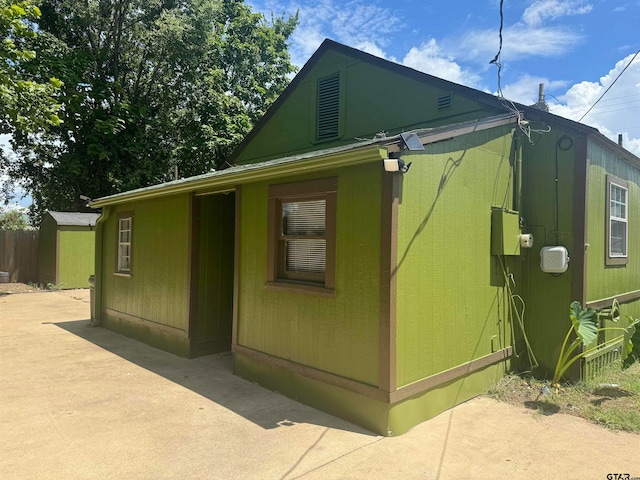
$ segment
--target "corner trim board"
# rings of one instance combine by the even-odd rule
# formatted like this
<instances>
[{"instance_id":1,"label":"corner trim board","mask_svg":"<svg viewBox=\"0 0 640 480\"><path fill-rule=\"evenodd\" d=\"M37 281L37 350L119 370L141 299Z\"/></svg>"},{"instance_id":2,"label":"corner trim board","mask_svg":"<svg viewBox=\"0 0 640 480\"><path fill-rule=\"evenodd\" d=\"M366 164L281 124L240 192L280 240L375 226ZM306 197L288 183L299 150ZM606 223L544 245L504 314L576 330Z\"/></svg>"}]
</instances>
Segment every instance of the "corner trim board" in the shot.
<instances>
[{"instance_id":1,"label":"corner trim board","mask_svg":"<svg viewBox=\"0 0 640 480\"><path fill-rule=\"evenodd\" d=\"M396 391L396 312L397 284L395 272L397 267L397 241L398 219L399 175L382 173L382 201L381 210L380 283L379 354L379 387L386 392Z\"/></svg>"},{"instance_id":2,"label":"corner trim board","mask_svg":"<svg viewBox=\"0 0 640 480\"><path fill-rule=\"evenodd\" d=\"M241 214L241 186L237 186L235 193L234 244L234 251L233 268L234 274L233 283L232 330L231 343L233 347L237 344L238 332L239 287L240 259L240 238L241 228L240 224Z\"/></svg>"},{"instance_id":3,"label":"corner trim board","mask_svg":"<svg viewBox=\"0 0 640 480\"><path fill-rule=\"evenodd\" d=\"M198 309L199 270L200 242L200 216L201 200L191 194L189 200L189 236L188 243L189 247L188 258L188 265L189 277L187 294L189 298L187 317L189 319L188 326L188 337L193 341L197 327Z\"/></svg>"},{"instance_id":4,"label":"corner trim board","mask_svg":"<svg viewBox=\"0 0 640 480\"><path fill-rule=\"evenodd\" d=\"M60 230L59 226L56 226L56 247L55 254L56 252L55 267L55 276L54 285L60 285L60 277L59 273L60 269Z\"/></svg>"},{"instance_id":5,"label":"corner trim board","mask_svg":"<svg viewBox=\"0 0 640 480\"><path fill-rule=\"evenodd\" d=\"M573 249L571 260L575 274L572 279L572 298L583 303L586 299L586 292L587 264L585 256L585 246L587 242L587 214L588 208L587 204L588 196L587 190L588 186L588 170L587 143L586 138L578 138L575 143L574 152L574 181L573 204L574 232Z\"/></svg>"}]
</instances>

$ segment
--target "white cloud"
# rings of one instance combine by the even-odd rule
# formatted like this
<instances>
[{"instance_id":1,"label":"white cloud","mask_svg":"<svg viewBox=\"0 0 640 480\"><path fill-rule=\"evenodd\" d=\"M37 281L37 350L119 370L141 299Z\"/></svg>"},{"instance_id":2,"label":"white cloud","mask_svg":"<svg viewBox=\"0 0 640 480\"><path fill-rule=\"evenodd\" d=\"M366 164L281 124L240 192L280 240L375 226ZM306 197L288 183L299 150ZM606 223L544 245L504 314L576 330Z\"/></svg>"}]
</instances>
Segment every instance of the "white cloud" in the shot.
<instances>
[{"instance_id":1,"label":"white cloud","mask_svg":"<svg viewBox=\"0 0 640 480\"><path fill-rule=\"evenodd\" d=\"M290 52L293 63L299 67L304 64L320 45L325 38L330 38L339 42L383 58L388 58L383 48L388 44L390 36L401 23L391 10L371 4L365 0L354 0L344 3L337 0L319 0L312 2L305 0L267 0L263 6L257 6L253 1L255 11L280 12L299 12L299 24L290 39Z\"/></svg>"},{"instance_id":2,"label":"white cloud","mask_svg":"<svg viewBox=\"0 0 640 480\"><path fill-rule=\"evenodd\" d=\"M561 81L552 81L547 78L528 75L522 75L516 82L508 84L502 87L502 92L505 98L526 105L532 105L538 101L539 84L544 84L546 91L555 90L566 87L567 82Z\"/></svg>"},{"instance_id":3,"label":"white cloud","mask_svg":"<svg viewBox=\"0 0 640 480\"><path fill-rule=\"evenodd\" d=\"M456 62L454 58L444 54L434 38L418 47L412 47L401 62L405 65L415 69L450 81L461 84L474 87L479 82L480 78L477 74L465 70Z\"/></svg>"},{"instance_id":4,"label":"white cloud","mask_svg":"<svg viewBox=\"0 0 640 480\"><path fill-rule=\"evenodd\" d=\"M640 55L627 69L604 97L584 118L581 122L599 129L604 134L616 142L618 134L622 134L624 147L640 157L640 117L638 113L640 109ZM551 104L551 112L577 121L582 117L612 83L634 56L630 55L616 63L615 67L597 82L584 81L574 85L564 94L560 97L561 103Z\"/></svg>"},{"instance_id":5,"label":"white cloud","mask_svg":"<svg viewBox=\"0 0 640 480\"><path fill-rule=\"evenodd\" d=\"M527 57L555 57L564 54L582 40L582 36L569 29L561 27L532 27L519 23L503 30L503 46L501 54L501 61L520 60ZM496 30L470 30L460 39L450 39L445 42L446 50L459 58L471 62L482 64L486 67L499 49L499 39Z\"/></svg>"},{"instance_id":6,"label":"white cloud","mask_svg":"<svg viewBox=\"0 0 640 480\"><path fill-rule=\"evenodd\" d=\"M547 20L553 20L565 16L580 15L590 13L592 9L592 5L586 4L581 0L540 0L535 2L527 8L525 10L522 16L522 20L526 25L533 26L537 26L542 24Z\"/></svg>"},{"instance_id":7,"label":"white cloud","mask_svg":"<svg viewBox=\"0 0 640 480\"><path fill-rule=\"evenodd\" d=\"M394 57L388 57L384 50L378 46L375 42L365 40L351 46L358 49L375 56L388 59L392 61L396 61Z\"/></svg>"},{"instance_id":8,"label":"white cloud","mask_svg":"<svg viewBox=\"0 0 640 480\"><path fill-rule=\"evenodd\" d=\"M372 43L381 47L388 43L388 34L395 31L400 22L388 9L368 4L361 0L356 0L343 4L338 2L334 7L333 18L331 22L331 28L337 39L341 39L350 45L356 45L363 42Z\"/></svg>"},{"instance_id":9,"label":"white cloud","mask_svg":"<svg viewBox=\"0 0 640 480\"><path fill-rule=\"evenodd\" d=\"M572 25L557 23L551 26L549 23L562 17L589 14L593 7L582 0L537 0L524 10L520 19L511 25L506 24L502 31L503 42L501 57L502 62L538 57L546 58L562 56L584 40L584 36L576 31ZM470 29L460 38L452 38L441 42L446 51L460 60L480 64L486 71L489 62L499 50L499 37L496 29Z\"/></svg>"}]
</instances>

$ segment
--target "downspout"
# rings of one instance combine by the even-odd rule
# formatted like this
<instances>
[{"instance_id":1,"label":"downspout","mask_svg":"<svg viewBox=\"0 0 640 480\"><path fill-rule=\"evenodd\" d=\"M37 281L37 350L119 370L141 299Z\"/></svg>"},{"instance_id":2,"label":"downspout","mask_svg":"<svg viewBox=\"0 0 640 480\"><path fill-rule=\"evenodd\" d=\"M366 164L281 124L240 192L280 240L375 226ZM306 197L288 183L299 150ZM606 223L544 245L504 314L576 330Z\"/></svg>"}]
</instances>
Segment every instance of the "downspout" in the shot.
<instances>
[{"instance_id":1,"label":"downspout","mask_svg":"<svg viewBox=\"0 0 640 480\"><path fill-rule=\"evenodd\" d=\"M103 307L102 309L103 300L102 289L104 284L103 279L104 268L103 267L103 247L104 243L103 238L103 224L108 218L111 210L109 206L104 206L102 210L101 214L96 221L95 228L95 262L94 269L95 273L94 300L94 308L93 317L91 322L92 326L100 326L101 324Z\"/></svg>"}]
</instances>

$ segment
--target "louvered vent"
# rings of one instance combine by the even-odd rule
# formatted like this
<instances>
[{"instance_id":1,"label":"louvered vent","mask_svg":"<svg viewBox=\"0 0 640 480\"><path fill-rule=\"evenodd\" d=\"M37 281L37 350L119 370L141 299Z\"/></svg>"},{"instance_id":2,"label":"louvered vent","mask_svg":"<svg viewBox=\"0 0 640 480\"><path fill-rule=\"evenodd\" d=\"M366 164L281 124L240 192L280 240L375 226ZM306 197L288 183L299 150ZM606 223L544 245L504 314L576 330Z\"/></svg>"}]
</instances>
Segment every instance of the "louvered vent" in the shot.
<instances>
[{"instance_id":1,"label":"louvered vent","mask_svg":"<svg viewBox=\"0 0 640 480\"><path fill-rule=\"evenodd\" d=\"M445 95L438 97L437 102L437 109L440 110L446 109L450 107L451 107L452 101L452 94L450 93Z\"/></svg>"},{"instance_id":2,"label":"louvered vent","mask_svg":"<svg viewBox=\"0 0 640 480\"><path fill-rule=\"evenodd\" d=\"M316 139L320 141L335 138L339 136L340 78L340 73L327 77L318 80L317 89L318 94L317 99L317 132Z\"/></svg>"}]
</instances>

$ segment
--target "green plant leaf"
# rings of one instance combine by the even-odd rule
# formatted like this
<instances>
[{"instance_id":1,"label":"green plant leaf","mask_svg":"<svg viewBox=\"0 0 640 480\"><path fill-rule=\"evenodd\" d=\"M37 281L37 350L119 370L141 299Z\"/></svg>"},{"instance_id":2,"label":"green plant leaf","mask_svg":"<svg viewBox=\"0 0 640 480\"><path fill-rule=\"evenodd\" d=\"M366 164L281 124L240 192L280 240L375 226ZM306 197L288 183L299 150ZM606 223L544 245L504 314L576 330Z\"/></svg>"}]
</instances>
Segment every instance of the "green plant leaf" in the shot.
<instances>
[{"instance_id":1,"label":"green plant leaf","mask_svg":"<svg viewBox=\"0 0 640 480\"><path fill-rule=\"evenodd\" d=\"M624 329L624 337L621 355L623 363L623 369L628 368L640 358L640 318L634 320L631 316L628 316L629 325Z\"/></svg>"},{"instance_id":2,"label":"green plant leaf","mask_svg":"<svg viewBox=\"0 0 640 480\"><path fill-rule=\"evenodd\" d=\"M570 316L575 332L581 340L585 347L589 347L597 340L598 324L596 311L592 308L582 309L580 302L575 301L571 303L570 310Z\"/></svg>"}]
</instances>

